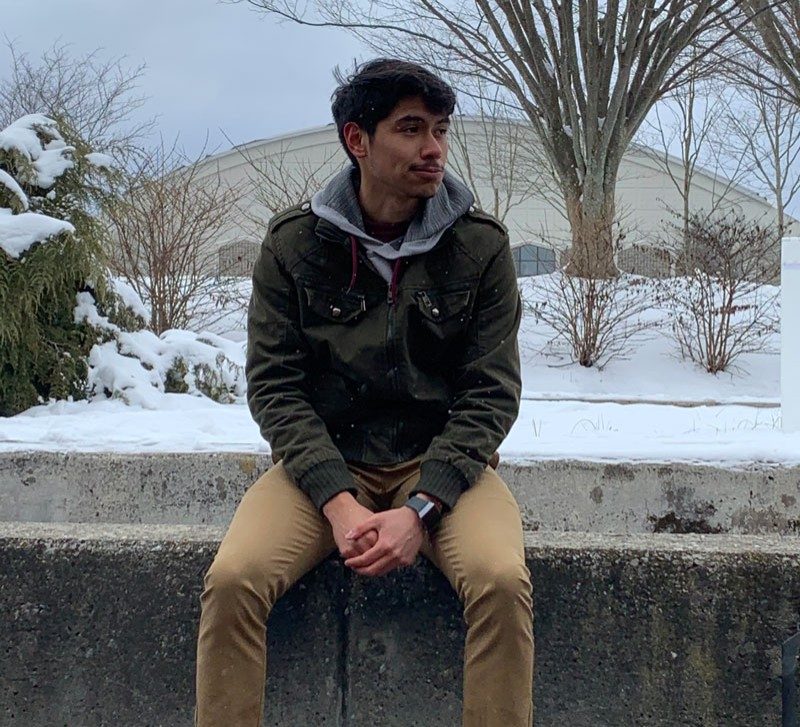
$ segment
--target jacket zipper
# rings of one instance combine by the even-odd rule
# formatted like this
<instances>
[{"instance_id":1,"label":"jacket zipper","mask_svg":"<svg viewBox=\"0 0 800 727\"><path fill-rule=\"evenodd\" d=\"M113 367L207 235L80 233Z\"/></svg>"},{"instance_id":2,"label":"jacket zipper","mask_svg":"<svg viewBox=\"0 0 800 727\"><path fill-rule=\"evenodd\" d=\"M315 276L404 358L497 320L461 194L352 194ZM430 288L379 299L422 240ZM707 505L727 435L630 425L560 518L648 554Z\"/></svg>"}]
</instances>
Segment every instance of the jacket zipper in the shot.
<instances>
[{"instance_id":1,"label":"jacket zipper","mask_svg":"<svg viewBox=\"0 0 800 727\"><path fill-rule=\"evenodd\" d=\"M431 310L433 304L428 295L426 291L419 291L415 294L417 298L427 310Z\"/></svg>"}]
</instances>

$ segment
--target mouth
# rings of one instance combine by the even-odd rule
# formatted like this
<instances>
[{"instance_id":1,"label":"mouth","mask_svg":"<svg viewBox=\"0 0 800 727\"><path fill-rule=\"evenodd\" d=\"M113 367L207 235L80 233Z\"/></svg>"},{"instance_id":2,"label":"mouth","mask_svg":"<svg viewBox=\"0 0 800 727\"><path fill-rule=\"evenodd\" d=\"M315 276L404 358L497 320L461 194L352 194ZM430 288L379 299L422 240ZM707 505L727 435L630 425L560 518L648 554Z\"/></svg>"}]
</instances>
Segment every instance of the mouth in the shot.
<instances>
[{"instance_id":1,"label":"mouth","mask_svg":"<svg viewBox=\"0 0 800 727\"><path fill-rule=\"evenodd\" d=\"M412 171L416 174L428 180L435 180L442 176L444 171L443 167L413 167Z\"/></svg>"}]
</instances>

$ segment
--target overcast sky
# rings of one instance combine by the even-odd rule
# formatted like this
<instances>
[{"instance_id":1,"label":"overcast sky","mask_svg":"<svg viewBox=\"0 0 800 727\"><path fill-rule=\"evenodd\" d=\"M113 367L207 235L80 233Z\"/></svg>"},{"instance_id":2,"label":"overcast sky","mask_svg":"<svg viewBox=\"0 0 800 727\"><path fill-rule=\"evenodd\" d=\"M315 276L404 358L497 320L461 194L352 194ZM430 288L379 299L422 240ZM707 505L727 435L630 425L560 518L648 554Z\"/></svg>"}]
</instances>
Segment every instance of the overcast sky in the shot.
<instances>
[{"instance_id":1,"label":"overcast sky","mask_svg":"<svg viewBox=\"0 0 800 727\"><path fill-rule=\"evenodd\" d=\"M35 59L56 41L73 44L76 55L102 47L104 58L127 57L131 65L146 64L140 92L150 98L139 114L145 117L159 115L159 130L169 140L179 133L186 152L199 153L208 131L210 151L230 147L222 131L236 144L331 122L330 95L335 85L332 73L335 64L350 69L354 59L363 60L374 55L343 31L302 27L257 14L248 4L223 4L213 0L69 0L1 0L0 32ZM0 76L5 76L10 57L4 48L0 54Z\"/></svg>"},{"instance_id":2,"label":"overcast sky","mask_svg":"<svg viewBox=\"0 0 800 727\"><path fill-rule=\"evenodd\" d=\"M344 31L299 26L260 14L245 2L235 4L203 0L0 0L0 33L35 60L55 42L72 44L76 57L100 48L105 59L127 58L131 66L146 64L139 92L150 99L137 113L143 118L159 117L157 130L168 142L180 134L180 144L191 157L205 149L206 153L227 149L234 144L330 123L330 96L335 84L332 73L336 64L349 70L355 60L362 61L375 55ZM0 77L7 75L9 54L0 46ZM796 215L800 214L800 196L789 209Z\"/></svg>"}]
</instances>

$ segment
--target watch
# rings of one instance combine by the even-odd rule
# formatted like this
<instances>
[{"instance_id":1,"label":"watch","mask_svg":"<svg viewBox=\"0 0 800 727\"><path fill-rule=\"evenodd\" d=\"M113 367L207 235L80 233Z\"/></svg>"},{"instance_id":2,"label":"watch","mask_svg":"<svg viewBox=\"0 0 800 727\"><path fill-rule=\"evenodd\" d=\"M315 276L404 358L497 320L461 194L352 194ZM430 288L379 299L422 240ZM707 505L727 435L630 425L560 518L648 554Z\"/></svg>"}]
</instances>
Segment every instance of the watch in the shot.
<instances>
[{"instance_id":1,"label":"watch","mask_svg":"<svg viewBox=\"0 0 800 727\"><path fill-rule=\"evenodd\" d=\"M404 505L410 508L416 512L425 528L429 533L433 531L439 523L442 517L435 503L413 494Z\"/></svg>"}]
</instances>

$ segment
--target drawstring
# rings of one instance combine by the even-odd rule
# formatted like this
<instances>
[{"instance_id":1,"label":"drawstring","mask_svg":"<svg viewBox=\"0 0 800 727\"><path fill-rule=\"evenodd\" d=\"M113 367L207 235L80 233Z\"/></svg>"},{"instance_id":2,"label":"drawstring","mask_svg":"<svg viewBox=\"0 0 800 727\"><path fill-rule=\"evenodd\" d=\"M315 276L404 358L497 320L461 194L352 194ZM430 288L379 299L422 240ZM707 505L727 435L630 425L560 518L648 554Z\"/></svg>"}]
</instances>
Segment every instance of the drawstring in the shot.
<instances>
[{"instance_id":1,"label":"drawstring","mask_svg":"<svg viewBox=\"0 0 800 727\"><path fill-rule=\"evenodd\" d=\"M349 286L347 290L348 294L354 288L357 279L358 265L358 239L353 235L350 236L351 246L351 277ZM391 304L395 305L397 297L398 282L399 274L403 258L397 258L393 264L392 273L390 284L390 294Z\"/></svg>"},{"instance_id":2,"label":"drawstring","mask_svg":"<svg viewBox=\"0 0 800 727\"><path fill-rule=\"evenodd\" d=\"M392 275L390 285L390 293L391 303L394 307L396 303L397 297L397 290L399 273L402 261L402 258L397 258L394 263L392 271Z\"/></svg>"},{"instance_id":3,"label":"drawstring","mask_svg":"<svg viewBox=\"0 0 800 727\"><path fill-rule=\"evenodd\" d=\"M354 287L357 279L358 265L358 242L355 236L351 235L350 237L351 243L351 278L349 286L347 290L348 294Z\"/></svg>"}]
</instances>

